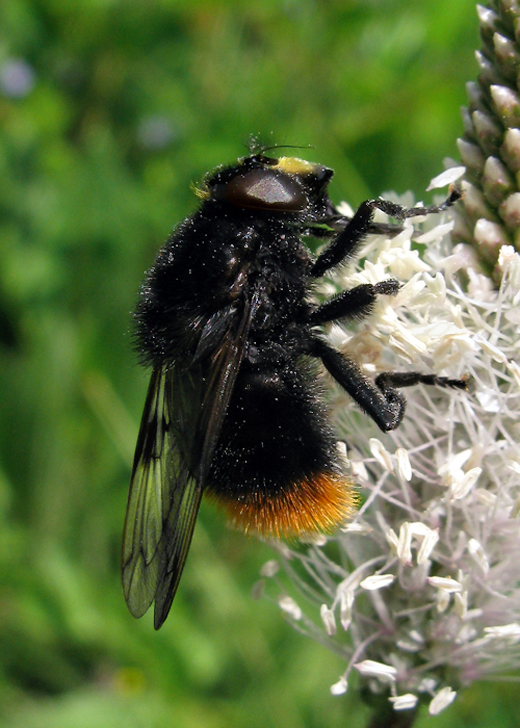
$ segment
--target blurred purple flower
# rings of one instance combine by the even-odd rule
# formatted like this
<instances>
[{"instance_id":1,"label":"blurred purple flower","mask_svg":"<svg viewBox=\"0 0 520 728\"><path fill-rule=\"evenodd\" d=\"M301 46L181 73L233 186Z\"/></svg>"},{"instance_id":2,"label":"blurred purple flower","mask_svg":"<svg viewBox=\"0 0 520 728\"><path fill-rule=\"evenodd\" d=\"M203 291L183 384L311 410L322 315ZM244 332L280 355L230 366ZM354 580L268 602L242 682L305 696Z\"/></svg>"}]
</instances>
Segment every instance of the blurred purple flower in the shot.
<instances>
[{"instance_id":1,"label":"blurred purple flower","mask_svg":"<svg viewBox=\"0 0 520 728\"><path fill-rule=\"evenodd\" d=\"M175 136L175 132L172 123L165 116L153 115L142 120L137 131L137 137L142 146L148 149L153 150L162 149L169 145L173 140Z\"/></svg>"},{"instance_id":2,"label":"blurred purple flower","mask_svg":"<svg viewBox=\"0 0 520 728\"><path fill-rule=\"evenodd\" d=\"M36 77L33 69L24 59L10 58L3 62L0 66L0 90L6 96L14 98L21 98L28 95L32 90L36 82Z\"/></svg>"}]
</instances>

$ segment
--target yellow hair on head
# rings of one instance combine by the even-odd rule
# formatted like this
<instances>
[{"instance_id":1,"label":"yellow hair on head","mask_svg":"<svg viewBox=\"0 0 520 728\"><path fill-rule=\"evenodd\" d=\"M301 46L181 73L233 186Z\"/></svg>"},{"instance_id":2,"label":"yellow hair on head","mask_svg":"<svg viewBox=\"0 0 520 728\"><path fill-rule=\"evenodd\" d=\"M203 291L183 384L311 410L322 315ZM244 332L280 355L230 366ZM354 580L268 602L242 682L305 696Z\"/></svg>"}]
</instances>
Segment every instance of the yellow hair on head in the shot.
<instances>
[{"instance_id":1,"label":"yellow hair on head","mask_svg":"<svg viewBox=\"0 0 520 728\"><path fill-rule=\"evenodd\" d=\"M273 166L274 169L278 169L283 172L289 174L300 175L311 174L315 169L317 165L302 159L295 157L279 157L276 165Z\"/></svg>"}]
</instances>

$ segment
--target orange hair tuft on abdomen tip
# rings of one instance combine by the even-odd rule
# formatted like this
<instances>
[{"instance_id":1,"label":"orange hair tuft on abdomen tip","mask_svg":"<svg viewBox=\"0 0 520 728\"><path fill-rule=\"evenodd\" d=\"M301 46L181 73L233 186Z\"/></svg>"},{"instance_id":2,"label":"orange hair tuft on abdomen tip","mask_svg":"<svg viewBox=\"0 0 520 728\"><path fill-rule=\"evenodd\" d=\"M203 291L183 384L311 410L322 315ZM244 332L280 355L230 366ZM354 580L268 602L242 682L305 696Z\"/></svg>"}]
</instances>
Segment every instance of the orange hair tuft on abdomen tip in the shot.
<instances>
[{"instance_id":1,"label":"orange hair tuft on abdomen tip","mask_svg":"<svg viewBox=\"0 0 520 728\"><path fill-rule=\"evenodd\" d=\"M256 533L266 537L298 537L306 534L329 533L351 516L357 505L357 496L352 482L349 478L331 473L319 473L284 487L278 494L256 491L233 500L214 495L214 499L226 512L230 518L231 525L248 533Z\"/></svg>"}]
</instances>

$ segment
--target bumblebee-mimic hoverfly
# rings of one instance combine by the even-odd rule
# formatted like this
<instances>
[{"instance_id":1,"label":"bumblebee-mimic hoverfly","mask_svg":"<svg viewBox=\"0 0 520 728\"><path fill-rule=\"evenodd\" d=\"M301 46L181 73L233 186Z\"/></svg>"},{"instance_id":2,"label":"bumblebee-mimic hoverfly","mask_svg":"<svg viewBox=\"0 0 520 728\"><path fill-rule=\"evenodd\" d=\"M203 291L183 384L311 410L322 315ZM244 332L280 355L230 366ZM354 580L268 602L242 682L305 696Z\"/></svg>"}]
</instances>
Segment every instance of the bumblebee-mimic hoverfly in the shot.
<instances>
[{"instance_id":1,"label":"bumblebee-mimic hoverfly","mask_svg":"<svg viewBox=\"0 0 520 728\"><path fill-rule=\"evenodd\" d=\"M342 216L330 201L327 188L333 173L330 168L293 157L270 158L264 149L207 175L201 192L201 208L179 225L161 250L142 287L136 314L136 337L144 362L153 368L139 434L131 480L123 543L122 574L125 599L133 616L141 617L155 601L155 626L158 630L167 616L182 573L203 492L213 496L229 514L232 522L246 531L277 537L332 530L351 513L356 500L351 480L344 473L317 370L318 361L384 432L394 429L402 419L406 400L396 389L420 383L465 389L466 381L413 372L381 374L372 382L351 359L328 344L320 327L329 321L355 319L368 315L378 295L395 295L400 287L396 280L356 286L317 306L309 297L314 282L331 268L356 255L367 233L398 227L372 223L375 208L399 219L441 211L456 201L460 195L455 189L443 205L408 209L381 199L363 202L351 219ZM308 235L331 240L315 258L302 239Z\"/></svg>"}]
</instances>

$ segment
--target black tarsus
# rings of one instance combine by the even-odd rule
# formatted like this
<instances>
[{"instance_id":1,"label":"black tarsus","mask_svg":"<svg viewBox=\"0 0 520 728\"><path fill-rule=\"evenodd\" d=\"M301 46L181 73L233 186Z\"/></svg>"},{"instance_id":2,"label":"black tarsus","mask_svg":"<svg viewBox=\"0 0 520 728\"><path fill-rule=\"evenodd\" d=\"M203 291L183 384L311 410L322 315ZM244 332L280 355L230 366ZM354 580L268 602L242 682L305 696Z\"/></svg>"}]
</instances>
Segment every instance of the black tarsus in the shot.
<instances>
[{"instance_id":1,"label":"black tarsus","mask_svg":"<svg viewBox=\"0 0 520 728\"><path fill-rule=\"evenodd\" d=\"M468 387L468 376L458 379L452 379L445 377L441 377L434 374L425 374L414 372L391 373L387 372L383 372L376 378L375 383L383 392L391 390L396 387L407 387L422 383L431 386L437 386L464 390L467 391Z\"/></svg>"}]
</instances>

